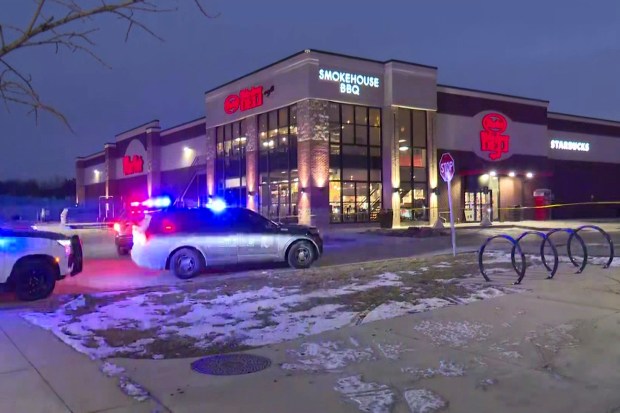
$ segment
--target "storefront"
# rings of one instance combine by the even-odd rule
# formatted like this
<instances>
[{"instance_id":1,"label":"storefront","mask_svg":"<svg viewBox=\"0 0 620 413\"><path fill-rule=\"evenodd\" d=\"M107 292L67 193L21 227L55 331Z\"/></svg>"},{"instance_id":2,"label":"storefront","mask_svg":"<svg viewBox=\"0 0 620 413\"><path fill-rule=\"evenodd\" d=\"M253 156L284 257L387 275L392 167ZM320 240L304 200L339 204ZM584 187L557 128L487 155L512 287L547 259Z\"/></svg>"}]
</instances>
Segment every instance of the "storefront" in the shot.
<instances>
[{"instance_id":1,"label":"storefront","mask_svg":"<svg viewBox=\"0 0 620 413\"><path fill-rule=\"evenodd\" d=\"M115 212L131 201L158 195L170 195L176 202L190 206L202 205L220 197L228 204L249 207L275 220L323 225L377 221L380 210L394 210L394 224L414 225L434 222L448 210L445 185L438 180L437 159L442 152L450 150L456 161L457 170L452 193L459 221L513 220L523 213L517 206L534 206L533 191L546 188L555 201L578 202L602 199L620 200L620 190L603 184L608 181L609 171L620 172L620 123L549 113L549 102L437 85L437 68L398 61L381 62L315 51L304 51L205 93L205 117L162 131L157 120L120 134L99 153L76 160L78 203L113 203ZM618 212L609 208L596 211L605 217ZM588 211L575 208L567 215L583 215Z\"/></svg>"}]
</instances>

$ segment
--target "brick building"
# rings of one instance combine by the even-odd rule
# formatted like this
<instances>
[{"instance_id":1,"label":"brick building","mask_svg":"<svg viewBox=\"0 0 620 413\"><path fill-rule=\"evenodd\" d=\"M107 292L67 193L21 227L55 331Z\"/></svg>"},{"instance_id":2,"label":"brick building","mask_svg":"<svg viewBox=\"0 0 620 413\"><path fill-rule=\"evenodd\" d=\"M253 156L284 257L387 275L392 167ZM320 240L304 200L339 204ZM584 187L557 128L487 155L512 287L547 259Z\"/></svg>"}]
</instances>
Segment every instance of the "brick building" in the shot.
<instances>
[{"instance_id":1,"label":"brick building","mask_svg":"<svg viewBox=\"0 0 620 413\"><path fill-rule=\"evenodd\" d=\"M459 221L479 221L486 213L494 220L514 219L512 206L533 206L535 189L547 189L555 202L620 201L620 187L611 185L611 180L620 173L620 123L548 112L548 102L447 86L437 85L437 68L394 60L382 62L323 52L306 50L205 93L205 117L164 130L156 120L117 135L101 152L76 159L77 201L80 205L113 203L116 211L133 201L164 194L187 206L203 205L216 196L230 204L246 206L274 219L316 224L369 222L375 220L381 208L394 210L394 222L434 222L447 208L446 185L438 178L437 159L442 152L449 150L456 160L456 175L452 187L454 204ZM618 216L617 206L561 208L553 217Z\"/></svg>"}]
</instances>

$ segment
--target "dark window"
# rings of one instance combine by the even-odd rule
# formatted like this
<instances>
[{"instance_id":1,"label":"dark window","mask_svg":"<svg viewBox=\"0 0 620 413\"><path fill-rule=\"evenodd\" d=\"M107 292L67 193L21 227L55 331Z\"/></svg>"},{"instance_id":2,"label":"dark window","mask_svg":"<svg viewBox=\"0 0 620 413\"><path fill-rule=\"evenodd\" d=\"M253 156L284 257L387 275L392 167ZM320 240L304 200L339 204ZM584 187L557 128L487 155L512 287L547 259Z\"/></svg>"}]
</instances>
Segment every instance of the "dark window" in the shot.
<instances>
[{"instance_id":1,"label":"dark window","mask_svg":"<svg viewBox=\"0 0 620 413\"><path fill-rule=\"evenodd\" d=\"M228 205L243 206L246 204L246 157L245 150L247 142L247 133L241 122L234 122L234 123L216 127L216 140L217 144L216 157L216 170L217 192L218 196L223 197Z\"/></svg>"}]
</instances>

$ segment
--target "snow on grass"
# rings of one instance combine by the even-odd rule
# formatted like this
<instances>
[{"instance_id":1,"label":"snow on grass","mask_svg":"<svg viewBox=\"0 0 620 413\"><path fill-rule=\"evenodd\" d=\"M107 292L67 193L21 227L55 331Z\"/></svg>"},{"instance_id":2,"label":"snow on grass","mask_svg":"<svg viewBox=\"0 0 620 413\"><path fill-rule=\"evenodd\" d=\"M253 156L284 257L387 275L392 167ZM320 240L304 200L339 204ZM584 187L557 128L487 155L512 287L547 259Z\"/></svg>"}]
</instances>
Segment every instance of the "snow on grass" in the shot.
<instances>
[{"instance_id":1,"label":"snow on grass","mask_svg":"<svg viewBox=\"0 0 620 413\"><path fill-rule=\"evenodd\" d=\"M335 342L327 341L316 343L303 343L300 350L289 350L289 356L294 357L297 362L289 363L284 363L280 366L286 370L315 371L327 371L331 372L338 371L352 363L358 363L362 361L375 360L374 351L370 348L361 348L353 343L356 348L344 347L344 343L340 342Z\"/></svg>"},{"instance_id":2,"label":"snow on grass","mask_svg":"<svg viewBox=\"0 0 620 413\"><path fill-rule=\"evenodd\" d=\"M79 296L49 313L30 312L23 315L29 322L51 331L64 342L95 360L113 357L139 357L156 359L176 357L190 357L232 351L281 342L340 328L498 296L504 293L504 287L489 288L480 284L466 285L455 280L459 273L470 273L475 263L457 259L449 269L433 268L433 262L410 260L405 263L398 261L378 262L371 268L360 268L307 270L293 277L289 274L280 278L271 274L265 279L239 277L208 289L203 286L169 286L150 291L130 291ZM418 274L415 278L402 273L414 269ZM450 263L444 258L438 265L445 266Z\"/></svg>"},{"instance_id":3,"label":"snow on grass","mask_svg":"<svg viewBox=\"0 0 620 413\"><path fill-rule=\"evenodd\" d=\"M412 389L404 392L404 396L411 413L432 413L448 407L448 402L433 391L426 389Z\"/></svg>"},{"instance_id":4,"label":"snow on grass","mask_svg":"<svg viewBox=\"0 0 620 413\"><path fill-rule=\"evenodd\" d=\"M297 288L277 288L265 286L257 290L243 291L229 295L219 295L210 300L201 299L202 290L190 294L176 288L170 288L167 293L151 292L126 297L119 294L117 300L111 299L100 304L95 309L86 309L87 303L82 295L51 313L28 313L23 316L32 323L51 331L67 344L95 359L106 358L121 354L149 355L147 348L157 340L165 340L180 336L191 341L195 347L204 349L232 342L247 346L257 346L269 344L335 329L351 324L357 313L343 309L344 305L336 304L315 305L312 301L324 299L335 300L339 297L383 287L398 287L403 285L398 274L384 273L372 278L366 282L303 293ZM133 340L125 339L118 343L112 342L103 332L110 330L136 330L140 333ZM108 293L104 298L114 298Z\"/></svg>"},{"instance_id":5,"label":"snow on grass","mask_svg":"<svg viewBox=\"0 0 620 413\"><path fill-rule=\"evenodd\" d=\"M473 341L483 341L488 337L489 331L492 327L491 325L467 321L447 321L449 322L423 320L414 326L413 329L423 334L431 339L434 344L439 345L446 345L456 347L465 347Z\"/></svg>"},{"instance_id":6,"label":"snow on grass","mask_svg":"<svg viewBox=\"0 0 620 413\"><path fill-rule=\"evenodd\" d=\"M378 383L368 382L364 382L361 375L357 375L338 379L335 390L339 392L352 401L358 404L360 410L364 412L373 413L389 413L395 401L394 392L387 385Z\"/></svg>"}]
</instances>

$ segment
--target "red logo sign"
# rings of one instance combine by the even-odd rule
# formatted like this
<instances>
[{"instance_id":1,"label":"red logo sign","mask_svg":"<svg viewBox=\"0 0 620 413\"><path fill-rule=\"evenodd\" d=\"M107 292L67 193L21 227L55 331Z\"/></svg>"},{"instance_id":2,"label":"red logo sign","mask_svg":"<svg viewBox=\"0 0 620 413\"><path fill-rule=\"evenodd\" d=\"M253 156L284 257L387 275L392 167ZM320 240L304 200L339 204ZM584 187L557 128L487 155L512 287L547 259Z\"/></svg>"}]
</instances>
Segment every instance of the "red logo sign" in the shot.
<instances>
[{"instance_id":1,"label":"red logo sign","mask_svg":"<svg viewBox=\"0 0 620 413\"><path fill-rule=\"evenodd\" d=\"M123 169L124 175L130 175L143 172L143 158L138 155L134 155L133 157L129 156L123 156Z\"/></svg>"},{"instance_id":2,"label":"red logo sign","mask_svg":"<svg viewBox=\"0 0 620 413\"><path fill-rule=\"evenodd\" d=\"M450 182L455 174L455 162L452 156L448 153L444 153L441 157L439 162L439 166L440 174L443 180L446 182Z\"/></svg>"},{"instance_id":3,"label":"red logo sign","mask_svg":"<svg viewBox=\"0 0 620 413\"><path fill-rule=\"evenodd\" d=\"M229 95L225 100L224 105L224 109L227 114L234 114L237 110L244 111L258 107L263 105L263 86L255 86L249 89L244 89L240 91L238 95Z\"/></svg>"},{"instance_id":4,"label":"red logo sign","mask_svg":"<svg viewBox=\"0 0 620 413\"><path fill-rule=\"evenodd\" d=\"M508 126L507 120L503 115L496 113L489 113L483 117L482 122L483 129L480 133L481 151L485 152L489 152L489 158L492 160L499 160L503 153L508 153L509 149L510 135L503 135Z\"/></svg>"}]
</instances>

